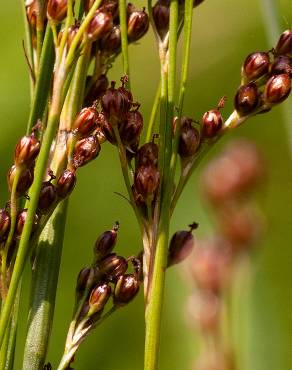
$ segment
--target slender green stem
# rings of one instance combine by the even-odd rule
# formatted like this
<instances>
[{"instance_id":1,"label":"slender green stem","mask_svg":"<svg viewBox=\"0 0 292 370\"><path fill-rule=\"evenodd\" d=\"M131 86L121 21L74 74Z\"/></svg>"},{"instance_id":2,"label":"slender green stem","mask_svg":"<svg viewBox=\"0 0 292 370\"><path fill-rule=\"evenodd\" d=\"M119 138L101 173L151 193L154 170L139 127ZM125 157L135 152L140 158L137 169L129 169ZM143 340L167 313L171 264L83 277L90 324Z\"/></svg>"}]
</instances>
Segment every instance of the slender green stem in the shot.
<instances>
[{"instance_id":1,"label":"slender green stem","mask_svg":"<svg viewBox=\"0 0 292 370\"><path fill-rule=\"evenodd\" d=\"M47 27L44 40L40 61L34 93L30 115L27 128L27 135L31 132L32 127L36 124L37 120L42 120L48 101L48 96L50 91L50 87L53 70L54 62L54 47L52 33L50 27Z\"/></svg>"},{"instance_id":2,"label":"slender green stem","mask_svg":"<svg viewBox=\"0 0 292 370\"><path fill-rule=\"evenodd\" d=\"M165 274L167 262L167 257L170 219L170 204L172 188L172 180L170 177L170 170L169 166L171 157L172 147L172 126L175 92L176 68L177 32L178 26L178 1L172 0L170 7L170 13L169 56L169 63L167 62L162 64L162 86L166 90L162 91L162 98L161 105L165 107L163 101L165 98L166 108L166 112L161 111L162 118L166 117L165 121L161 123L161 131L164 136L162 149L164 149L163 170L161 192L161 206L157 243L155 253L154 267L150 285L150 298L145 312L146 323L145 348L144 370L156 370L158 367L158 360L160 341L161 318L162 312L165 278ZM164 81L167 77L167 88Z\"/></svg>"},{"instance_id":3,"label":"slender green stem","mask_svg":"<svg viewBox=\"0 0 292 370\"><path fill-rule=\"evenodd\" d=\"M150 142L151 139L154 131L154 128L156 120L158 108L159 108L161 91L161 84L159 83L156 93L154 101L152 108L151 114L149 122L147 129L146 142Z\"/></svg>"},{"instance_id":4,"label":"slender green stem","mask_svg":"<svg viewBox=\"0 0 292 370\"><path fill-rule=\"evenodd\" d=\"M35 168L35 178L30 193L30 201L26 220L19 245L18 251L6 301L4 305L0 320L0 345L1 347L4 337L6 328L8 324L18 285L26 262L30 251L30 238L33 225L43 178L46 168L52 142L55 136L59 121L60 114L63 103L61 100L62 94L62 88L66 71L56 71L55 86L56 86L48 119L48 123L44 134L41 148Z\"/></svg>"},{"instance_id":5,"label":"slender green stem","mask_svg":"<svg viewBox=\"0 0 292 370\"><path fill-rule=\"evenodd\" d=\"M123 73L128 76L128 80L126 85L130 90L130 72L129 67L128 46L128 36L127 17L127 13L126 9L127 5L125 0L119 0L119 15L121 34L121 44L123 63Z\"/></svg>"},{"instance_id":6,"label":"slender green stem","mask_svg":"<svg viewBox=\"0 0 292 370\"><path fill-rule=\"evenodd\" d=\"M275 45L276 42L280 35L281 31L280 23L279 21L280 17L279 10L277 4L274 0L260 0L262 10L263 20L269 44L270 47ZM287 141L289 152L290 157L292 160L292 131L291 127L292 107L291 98L290 101L286 101L282 106L282 110L284 118L284 122L287 134Z\"/></svg>"}]
</instances>

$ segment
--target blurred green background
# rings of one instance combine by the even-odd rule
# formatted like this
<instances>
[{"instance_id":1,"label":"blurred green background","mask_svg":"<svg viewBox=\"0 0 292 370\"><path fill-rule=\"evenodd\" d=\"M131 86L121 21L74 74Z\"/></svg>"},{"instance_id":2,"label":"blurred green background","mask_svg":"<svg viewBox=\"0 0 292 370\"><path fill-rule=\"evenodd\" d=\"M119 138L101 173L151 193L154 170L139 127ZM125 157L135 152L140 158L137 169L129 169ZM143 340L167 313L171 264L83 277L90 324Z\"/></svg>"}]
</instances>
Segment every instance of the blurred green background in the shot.
<instances>
[{"instance_id":1,"label":"blurred green background","mask_svg":"<svg viewBox=\"0 0 292 370\"><path fill-rule=\"evenodd\" d=\"M242 370L292 370L292 226L292 170L287 143L287 135L281 107L276 107L272 113L256 117L227 137L209 154L212 158L227 140L237 136L248 137L258 143L266 158L269 175L266 186L259 198L267 217L268 229L255 262L255 276L250 297L244 304L244 312L248 314L244 338L240 342L246 360L242 363ZM136 223L128 204L113 192L125 192L115 149L106 143L97 161L80 170L77 187L71 198L57 297L56 313L48 359L56 366L61 355L71 314L75 281L78 271L91 261L93 243L99 233L111 227L115 220L120 220L121 226L117 251L128 256L141 248ZM197 119L207 110L214 107L221 95L227 95L229 99L224 110L226 116L231 110L233 96L239 82L241 64L246 55L253 51L272 48L267 40L259 1L253 0L206 0L195 12L189 82L185 106L185 113ZM1 121L0 150L0 190L1 205L7 201L6 173L12 162L14 143L25 130L29 109L29 93L28 72L22 47L24 35L20 1L1 1L0 24L1 54L0 63L0 99ZM76 369L139 370L143 368L143 301L141 293L139 298L126 308L119 311L86 340L77 356L75 365ZM189 288L180 277L178 268L168 272L163 324L160 370L188 370L196 356L197 342L194 334L184 320L184 308ZM139 45L130 48L130 57L134 97L142 103L142 111L147 122L159 75L158 57L151 32ZM188 185L178 205L172 224L172 231L183 228L192 220L197 220L200 224L198 235L206 235L211 228L210 221L200 200L200 192L197 181L201 171L201 166ZM20 369L27 308L26 299L29 280L27 270L25 282L25 292L20 314L20 332L15 369ZM283 31L292 23L292 0L277 1ZM121 74L121 64L119 59L110 73L110 79L118 79ZM289 126L292 131L292 112ZM238 315L239 323L244 319Z\"/></svg>"}]
</instances>

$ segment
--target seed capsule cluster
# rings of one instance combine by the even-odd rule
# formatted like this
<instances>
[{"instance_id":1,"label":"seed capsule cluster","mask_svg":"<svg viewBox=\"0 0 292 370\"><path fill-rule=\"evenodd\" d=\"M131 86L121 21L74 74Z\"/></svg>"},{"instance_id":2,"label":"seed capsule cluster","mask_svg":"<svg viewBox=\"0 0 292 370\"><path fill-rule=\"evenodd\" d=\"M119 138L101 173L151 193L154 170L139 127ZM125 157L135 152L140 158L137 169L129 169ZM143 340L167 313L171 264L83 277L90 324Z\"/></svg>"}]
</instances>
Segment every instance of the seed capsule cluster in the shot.
<instances>
[{"instance_id":1,"label":"seed capsule cluster","mask_svg":"<svg viewBox=\"0 0 292 370\"><path fill-rule=\"evenodd\" d=\"M263 177L263 160L254 144L246 140L237 140L227 146L223 152L206 167L202 179L202 186L205 197L212 206L218 225L218 235L199 241L189 262L190 276L196 284L197 292L190 297L187 308L192 323L199 327L203 335L213 338L220 337L225 318L223 311L228 299L232 299L229 295L241 264L251 257L251 248L259 238L261 219L251 198L252 193ZM203 366L216 366L215 368L229 369L234 359L233 348L226 347L225 341L219 341L217 349L209 348L208 344L194 368L199 369Z\"/></svg>"},{"instance_id":2,"label":"seed capsule cluster","mask_svg":"<svg viewBox=\"0 0 292 370\"><path fill-rule=\"evenodd\" d=\"M282 102L289 96L291 89L292 65L292 30L286 30L280 37L275 48L268 52L255 52L248 55L243 64L242 69L242 83L237 92L234 99L234 106L239 115L243 117L254 114L270 110L273 106Z\"/></svg>"}]
</instances>

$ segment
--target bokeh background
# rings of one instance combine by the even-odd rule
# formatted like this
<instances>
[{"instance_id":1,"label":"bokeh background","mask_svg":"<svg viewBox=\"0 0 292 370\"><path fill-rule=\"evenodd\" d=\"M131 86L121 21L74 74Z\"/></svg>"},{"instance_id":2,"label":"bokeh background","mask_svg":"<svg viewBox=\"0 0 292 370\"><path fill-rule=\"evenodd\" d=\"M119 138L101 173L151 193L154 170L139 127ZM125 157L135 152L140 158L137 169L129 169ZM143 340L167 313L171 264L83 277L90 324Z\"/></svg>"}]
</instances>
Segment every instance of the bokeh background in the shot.
<instances>
[{"instance_id":1,"label":"bokeh background","mask_svg":"<svg viewBox=\"0 0 292 370\"><path fill-rule=\"evenodd\" d=\"M243 353L242 370L290 370L292 366L292 199L292 169L288 146L288 135L282 107L276 107L271 113L254 118L220 142L208 157L213 157L226 141L238 136L252 138L265 154L269 174L265 188L258 197L266 216L268 228L265 236L259 247L260 251L254 261L254 279L251 292L243 302L243 310L237 314L238 323L244 321L244 334L238 343ZM101 232L111 227L115 220L119 220L121 225L117 250L125 255L137 252L141 247L136 223L128 204L113 192L125 192L115 148L106 144L97 160L80 170L77 187L71 198L58 290L55 319L48 358L55 367L61 356L72 309L75 280L79 270L91 261L93 242ZM272 45L267 40L260 1L252 0L206 0L195 12L189 82L185 105L185 113L197 119L207 110L214 107L221 95L227 95L229 99L224 110L226 117L232 106L232 98L239 82L241 64L246 55L252 51L270 49ZM20 1L0 1L0 23L1 54L0 63L0 109L1 113L0 156L0 193L1 205L7 200L6 173L12 162L14 143L25 130L29 109L29 91L28 72L22 47L24 35ZM75 365L78 370L98 369L109 370L139 370L143 368L143 300L141 296L126 308L119 311L86 340L77 356ZM188 370L196 355L198 343L194 334L184 320L184 308L189 288L176 268L167 273L167 283L162 330L161 370ZM152 33L148 34L137 46L129 48L134 96L141 102L143 115L147 121L158 81L159 71L157 53ZM213 228L201 199L198 178L205 162L191 179L178 205L171 227L172 231L183 228L192 220L200 222L199 236L205 235ZM27 268L20 314L20 331L15 369L21 369L23 338L26 322L29 273ZM279 9L279 19L282 30L292 26L292 0L275 1ZM119 59L110 73L110 79L118 79L121 74L121 63ZM292 131L292 111L289 124Z\"/></svg>"}]
</instances>

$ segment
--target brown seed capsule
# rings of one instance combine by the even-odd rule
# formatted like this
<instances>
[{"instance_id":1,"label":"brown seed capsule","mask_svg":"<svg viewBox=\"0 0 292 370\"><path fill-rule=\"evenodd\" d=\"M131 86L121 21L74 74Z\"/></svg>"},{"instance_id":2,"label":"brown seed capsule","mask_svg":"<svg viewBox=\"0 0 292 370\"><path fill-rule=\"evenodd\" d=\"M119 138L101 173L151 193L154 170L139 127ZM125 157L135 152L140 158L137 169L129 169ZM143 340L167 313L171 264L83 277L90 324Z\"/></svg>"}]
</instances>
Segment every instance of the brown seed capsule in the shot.
<instances>
[{"instance_id":1,"label":"brown seed capsule","mask_svg":"<svg viewBox=\"0 0 292 370\"><path fill-rule=\"evenodd\" d=\"M59 178L57 182L56 188L57 194L60 198L65 198L70 195L74 188L76 183L76 174L74 170L66 169Z\"/></svg>"},{"instance_id":2,"label":"brown seed capsule","mask_svg":"<svg viewBox=\"0 0 292 370\"><path fill-rule=\"evenodd\" d=\"M101 234L96 241L94 247L94 254L96 258L96 260L100 260L100 259L105 257L112 252L116 244L117 238L117 234L119 227L119 223L117 222L112 229Z\"/></svg>"},{"instance_id":3,"label":"brown seed capsule","mask_svg":"<svg viewBox=\"0 0 292 370\"><path fill-rule=\"evenodd\" d=\"M291 58L287 56L280 56L276 58L271 66L271 74L275 75L278 74L286 74L290 76L291 79L292 75L292 58Z\"/></svg>"},{"instance_id":4,"label":"brown seed capsule","mask_svg":"<svg viewBox=\"0 0 292 370\"><path fill-rule=\"evenodd\" d=\"M93 42L98 40L105 36L106 34L112 30L113 26L113 22L112 17L111 15L104 12L98 10L88 25L86 33L87 33L87 37Z\"/></svg>"},{"instance_id":5,"label":"brown seed capsule","mask_svg":"<svg viewBox=\"0 0 292 370\"><path fill-rule=\"evenodd\" d=\"M134 185L136 190L139 195L141 195L144 201L152 200L154 197L158 188L160 180L160 175L158 169L153 165L149 165L147 166L142 166L138 167L136 173L135 172Z\"/></svg>"},{"instance_id":6,"label":"brown seed capsule","mask_svg":"<svg viewBox=\"0 0 292 370\"><path fill-rule=\"evenodd\" d=\"M141 147L139 149L136 156L136 169L137 169L142 166L148 166L150 165L157 166L158 160L158 154L159 150L158 145L153 142L150 142L145 144Z\"/></svg>"},{"instance_id":7,"label":"brown seed capsule","mask_svg":"<svg viewBox=\"0 0 292 370\"><path fill-rule=\"evenodd\" d=\"M122 306L128 304L137 294L139 290L139 286L140 284L137 278L134 274L127 274L119 277L118 281L116 283L114 291L114 305L117 306Z\"/></svg>"},{"instance_id":8,"label":"brown seed capsule","mask_svg":"<svg viewBox=\"0 0 292 370\"><path fill-rule=\"evenodd\" d=\"M79 29L79 24L75 23L77 24L71 26L68 30L67 41L67 47L69 48L71 45ZM60 46L61 41L64 31L63 29L59 32L58 37L58 43Z\"/></svg>"},{"instance_id":9,"label":"brown seed capsule","mask_svg":"<svg viewBox=\"0 0 292 370\"><path fill-rule=\"evenodd\" d=\"M255 52L249 55L248 55L243 65L243 74L247 81L250 81L255 80L269 72L269 68L270 62L269 54L265 52Z\"/></svg>"},{"instance_id":10,"label":"brown seed capsule","mask_svg":"<svg viewBox=\"0 0 292 370\"><path fill-rule=\"evenodd\" d=\"M96 81L90 88L85 99L85 104L86 106L90 106L94 105L95 102L100 99L100 98L106 91L108 87L109 83L107 78L105 74L101 74ZM88 83L90 83L91 77L88 77Z\"/></svg>"},{"instance_id":11,"label":"brown seed capsule","mask_svg":"<svg viewBox=\"0 0 292 370\"><path fill-rule=\"evenodd\" d=\"M264 94L264 98L265 102L272 104L277 104L283 101L289 96L291 89L291 80L287 74L279 74L281 75L272 76L267 82L265 86Z\"/></svg>"},{"instance_id":12,"label":"brown seed capsule","mask_svg":"<svg viewBox=\"0 0 292 370\"><path fill-rule=\"evenodd\" d=\"M115 145L117 143L113 129L110 123L108 118L102 113L99 113L99 125L105 137L110 143ZM120 128L121 124L119 121L118 128Z\"/></svg>"},{"instance_id":13,"label":"brown seed capsule","mask_svg":"<svg viewBox=\"0 0 292 370\"><path fill-rule=\"evenodd\" d=\"M257 86L254 82L253 82L248 83L248 84L240 86L235 96L234 101L234 105L236 110L239 114L241 116L245 116L250 114L254 112L257 107L259 102L259 98Z\"/></svg>"},{"instance_id":14,"label":"brown seed capsule","mask_svg":"<svg viewBox=\"0 0 292 370\"><path fill-rule=\"evenodd\" d=\"M76 293L77 299L82 297L83 294L87 287L91 284L90 277L92 274L92 268L88 267L84 267L79 273L77 278L76 287Z\"/></svg>"},{"instance_id":15,"label":"brown seed capsule","mask_svg":"<svg viewBox=\"0 0 292 370\"><path fill-rule=\"evenodd\" d=\"M128 264L125 258L121 256L117 256L115 253L111 253L104 258L100 261L98 261L98 266L100 270L101 273L105 275L105 279L109 280L110 281L116 281L119 276L124 274L127 270L128 266Z\"/></svg>"},{"instance_id":16,"label":"brown seed capsule","mask_svg":"<svg viewBox=\"0 0 292 370\"><path fill-rule=\"evenodd\" d=\"M136 111L132 111L127 113L125 121L122 126L122 128L120 132L120 136L122 141L125 145L129 145L138 141L136 140L139 139L143 126L143 118L140 112Z\"/></svg>"},{"instance_id":17,"label":"brown seed capsule","mask_svg":"<svg viewBox=\"0 0 292 370\"><path fill-rule=\"evenodd\" d=\"M103 0L101 5L100 10L106 13L112 14L111 15L113 19L119 18L118 17L118 1L116 0Z\"/></svg>"},{"instance_id":18,"label":"brown seed capsule","mask_svg":"<svg viewBox=\"0 0 292 370\"><path fill-rule=\"evenodd\" d=\"M112 55L118 53L121 47L121 35L120 26L118 25L113 27L111 31L104 36L100 41L99 46L100 44L100 50L104 53L108 55Z\"/></svg>"},{"instance_id":19,"label":"brown seed capsule","mask_svg":"<svg viewBox=\"0 0 292 370\"><path fill-rule=\"evenodd\" d=\"M92 289L89 300L89 311L87 315L88 316L90 316L97 313L101 313L107 302L110 297L111 293L111 288L108 283L100 283Z\"/></svg>"},{"instance_id":20,"label":"brown seed capsule","mask_svg":"<svg viewBox=\"0 0 292 370\"><path fill-rule=\"evenodd\" d=\"M148 15L145 11L144 9L142 10L135 10L129 15L128 20L128 36L129 42L134 42L138 40L145 35L149 27L149 19Z\"/></svg>"},{"instance_id":21,"label":"brown seed capsule","mask_svg":"<svg viewBox=\"0 0 292 370\"><path fill-rule=\"evenodd\" d=\"M85 165L97 157L99 153L101 148L96 136L90 136L78 141L76 145L74 150L73 161L74 167L77 168Z\"/></svg>"},{"instance_id":22,"label":"brown seed capsule","mask_svg":"<svg viewBox=\"0 0 292 370\"><path fill-rule=\"evenodd\" d=\"M48 211L55 201L57 197L57 194L55 186L49 181L45 181L47 182L43 182L40 192L38 204L38 210L43 213L47 211Z\"/></svg>"},{"instance_id":23,"label":"brown seed capsule","mask_svg":"<svg viewBox=\"0 0 292 370\"><path fill-rule=\"evenodd\" d=\"M285 55L292 57L292 30L285 30L281 35L278 41L277 45L275 49L275 54L276 56Z\"/></svg>"},{"instance_id":24,"label":"brown seed capsule","mask_svg":"<svg viewBox=\"0 0 292 370\"><path fill-rule=\"evenodd\" d=\"M97 128L98 124L98 113L96 109L92 107L88 107L90 108L84 108L80 111L75 119L74 123L72 128L74 133L78 135L79 138L83 138L88 136Z\"/></svg>"},{"instance_id":25,"label":"brown seed capsule","mask_svg":"<svg viewBox=\"0 0 292 370\"><path fill-rule=\"evenodd\" d=\"M8 212L4 209L0 209L0 240L3 240L8 234L10 227L10 216Z\"/></svg>"},{"instance_id":26,"label":"brown seed capsule","mask_svg":"<svg viewBox=\"0 0 292 370\"><path fill-rule=\"evenodd\" d=\"M183 158L187 158L194 155L197 151L200 145L200 134L198 130L192 126L192 120L187 117L182 117L181 120L181 124L179 141L178 150L179 155Z\"/></svg>"},{"instance_id":27,"label":"brown seed capsule","mask_svg":"<svg viewBox=\"0 0 292 370\"><path fill-rule=\"evenodd\" d=\"M18 213L16 225L15 232L16 236L19 237L22 233L24 226L24 225L26 221L28 209L24 209ZM38 217L36 214L33 222L32 233L36 230L38 223Z\"/></svg>"},{"instance_id":28,"label":"brown seed capsule","mask_svg":"<svg viewBox=\"0 0 292 370\"><path fill-rule=\"evenodd\" d=\"M185 230L177 231L172 237L169 245L168 254L168 266L172 266L172 265L180 263L188 257L192 251L194 246L194 238L191 232L198 227L198 224L194 223L190 225L190 231Z\"/></svg>"},{"instance_id":29,"label":"brown seed capsule","mask_svg":"<svg viewBox=\"0 0 292 370\"><path fill-rule=\"evenodd\" d=\"M26 195L27 192L31 185L32 185L34 177L33 169L31 168L27 168L22 170L17 186L16 191L18 196L22 196ZM13 183L15 178L16 171L16 167L14 164L9 171L7 176L7 180L10 193L12 190Z\"/></svg>"},{"instance_id":30,"label":"brown seed capsule","mask_svg":"<svg viewBox=\"0 0 292 370\"><path fill-rule=\"evenodd\" d=\"M128 76L126 75L121 78L122 87L121 85L117 90L124 98L125 103L126 107L125 109L128 111L132 106L133 104L133 97L131 91L127 89L126 88L125 86L128 80ZM139 104L137 104L137 105L139 109Z\"/></svg>"},{"instance_id":31,"label":"brown seed capsule","mask_svg":"<svg viewBox=\"0 0 292 370\"><path fill-rule=\"evenodd\" d=\"M218 109L214 109L209 111L208 111L203 115L202 122L202 137L205 138L210 139L216 137L219 133L222 127L223 123L223 119L221 114L219 110Z\"/></svg>"},{"instance_id":32,"label":"brown seed capsule","mask_svg":"<svg viewBox=\"0 0 292 370\"><path fill-rule=\"evenodd\" d=\"M159 0L154 6L152 9L152 13L154 22L158 33L162 40L163 39L167 32L169 27L169 21L170 11L169 7L170 3L169 0Z\"/></svg>"},{"instance_id":33,"label":"brown seed capsule","mask_svg":"<svg viewBox=\"0 0 292 370\"><path fill-rule=\"evenodd\" d=\"M34 134L31 135L22 137L16 146L14 156L14 161L16 166L24 166L29 167L34 161L38 154L40 150L40 143L38 139L36 138Z\"/></svg>"},{"instance_id":34,"label":"brown seed capsule","mask_svg":"<svg viewBox=\"0 0 292 370\"><path fill-rule=\"evenodd\" d=\"M67 0L48 0L47 9L47 16L53 20L57 22L60 22L66 17L68 4L67 5Z\"/></svg>"},{"instance_id":35,"label":"brown seed capsule","mask_svg":"<svg viewBox=\"0 0 292 370\"><path fill-rule=\"evenodd\" d=\"M111 82L111 87L107 89L105 93L101 98L101 103L104 114L110 119L110 124L116 124L122 120L124 120L125 116L129 109L129 101L125 94L118 89L115 88L115 82Z\"/></svg>"}]
</instances>

